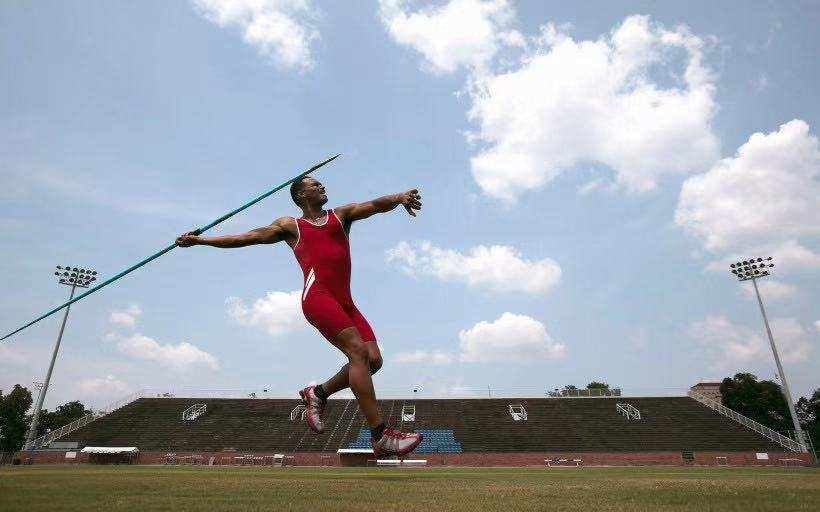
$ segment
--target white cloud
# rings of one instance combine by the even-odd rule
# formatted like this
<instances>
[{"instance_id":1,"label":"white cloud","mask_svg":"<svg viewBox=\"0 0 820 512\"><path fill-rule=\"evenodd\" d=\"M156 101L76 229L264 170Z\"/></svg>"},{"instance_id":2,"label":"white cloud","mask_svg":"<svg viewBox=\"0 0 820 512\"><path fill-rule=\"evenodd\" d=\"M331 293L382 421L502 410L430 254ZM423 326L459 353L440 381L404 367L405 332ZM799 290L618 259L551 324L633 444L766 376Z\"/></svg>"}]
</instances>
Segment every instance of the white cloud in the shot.
<instances>
[{"instance_id":1,"label":"white cloud","mask_svg":"<svg viewBox=\"0 0 820 512\"><path fill-rule=\"evenodd\" d=\"M432 389L432 396L452 397L486 396L486 387L476 388L465 385L463 377L437 379L429 384Z\"/></svg>"},{"instance_id":2,"label":"white cloud","mask_svg":"<svg viewBox=\"0 0 820 512\"><path fill-rule=\"evenodd\" d=\"M761 358L765 353L765 343L760 335L745 327L735 325L723 316L716 316L693 322L689 328L689 335L699 344L705 348L710 355L715 356L710 359L718 363L723 359L734 361L745 362Z\"/></svg>"},{"instance_id":3,"label":"white cloud","mask_svg":"<svg viewBox=\"0 0 820 512\"><path fill-rule=\"evenodd\" d=\"M790 363L808 361L811 354L814 348L808 339L808 333L804 327L794 318L778 318L771 321L771 328L780 354L784 362Z\"/></svg>"},{"instance_id":4,"label":"white cloud","mask_svg":"<svg viewBox=\"0 0 820 512\"><path fill-rule=\"evenodd\" d=\"M542 323L528 316L506 312L493 322L481 321L469 329L460 331L460 360L466 362L527 362L565 357L567 349L565 344L553 340Z\"/></svg>"},{"instance_id":5,"label":"white cloud","mask_svg":"<svg viewBox=\"0 0 820 512\"><path fill-rule=\"evenodd\" d=\"M437 350L428 351L422 350L415 350L417 351L401 352L394 356L393 361L400 363L413 363L432 364L439 365L452 363L455 359L453 354Z\"/></svg>"},{"instance_id":6,"label":"white cloud","mask_svg":"<svg viewBox=\"0 0 820 512\"><path fill-rule=\"evenodd\" d=\"M814 322L815 331L820 332L820 320L818 320Z\"/></svg>"},{"instance_id":7,"label":"white cloud","mask_svg":"<svg viewBox=\"0 0 820 512\"><path fill-rule=\"evenodd\" d=\"M306 327L301 307L301 291L297 291L287 292L276 291L267 293L265 297L255 300L252 306L247 307L242 299L235 297L228 297L226 301L229 316L240 325L263 327L272 337Z\"/></svg>"},{"instance_id":8,"label":"white cloud","mask_svg":"<svg viewBox=\"0 0 820 512\"><path fill-rule=\"evenodd\" d=\"M81 351L77 353L72 347L64 346L61 350L45 402L45 407L52 409L58 405L78 398L78 394L83 392L82 383L92 375L105 375L116 372L116 374L132 372L136 366L114 359L109 359L101 353L98 357L89 357ZM22 335L11 343L0 343L0 390L8 391L15 383L26 386L36 394L31 381L41 381L52 351L54 340L52 334L43 339L29 335ZM115 389L111 395L96 395L92 393L84 396L82 401L87 405L101 405L124 395ZM155 364L151 367L145 374L155 371Z\"/></svg>"},{"instance_id":9,"label":"white cloud","mask_svg":"<svg viewBox=\"0 0 820 512\"><path fill-rule=\"evenodd\" d=\"M643 16L630 16L609 34L596 40L575 41L559 27L551 24L544 26L535 48L525 52L517 69L474 76L469 89L472 105L467 117L478 126L469 139L485 145L471 160L472 176L486 194L509 202L525 191L542 187L561 173L581 164L602 164L614 171L616 184L631 191L652 190L663 175L687 173L705 169L719 157L719 141L712 131L711 122L716 110L714 77L703 62L705 41L682 26L669 30Z\"/></svg>"},{"instance_id":10,"label":"white cloud","mask_svg":"<svg viewBox=\"0 0 820 512\"><path fill-rule=\"evenodd\" d=\"M703 320L692 322L689 328L689 335L697 343L703 347L708 358L713 361L715 367L722 367L771 360L772 354L762 326L758 329L753 329L733 323L724 316L712 316ZM807 331L794 318L775 318L770 324L779 352L783 362L791 363L807 361L813 349L807 338Z\"/></svg>"},{"instance_id":11,"label":"white cloud","mask_svg":"<svg viewBox=\"0 0 820 512\"><path fill-rule=\"evenodd\" d=\"M599 39L576 41L567 34L568 26L544 25L538 37L528 38L510 28L516 21L514 9L507 0L452 0L440 6L410 11L403 0L380 0L380 15L392 39L423 54L426 68L437 73L452 72L462 67L471 70L466 89L472 104L467 117L477 126L466 138L480 147L471 159L471 174L486 195L510 202L524 192L544 186L558 175L582 165L607 166L607 174L614 171L614 185L634 192L653 189L664 175L703 171L720 156L719 142L710 125L716 110L714 76L704 62L704 51L710 40L695 36L685 25L668 29L644 16L631 16ZM585 194L602 184L594 182L580 191Z\"/></svg>"},{"instance_id":12,"label":"white cloud","mask_svg":"<svg viewBox=\"0 0 820 512\"><path fill-rule=\"evenodd\" d=\"M133 304L124 310L115 310L110 313L109 320L112 323L132 328L136 326L137 318L142 314L142 310L138 304Z\"/></svg>"},{"instance_id":13,"label":"white cloud","mask_svg":"<svg viewBox=\"0 0 820 512\"><path fill-rule=\"evenodd\" d=\"M314 64L310 46L312 41L319 37L319 33L312 23L319 15L310 0L193 0L200 13L210 21L221 27L236 26L242 30L244 41L255 48L260 56L272 59L281 69L293 69L304 71L311 69Z\"/></svg>"},{"instance_id":14,"label":"white cloud","mask_svg":"<svg viewBox=\"0 0 820 512\"><path fill-rule=\"evenodd\" d=\"M523 35L509 28L515 18L514 9L507 0L452 0L442 6L425 8L414 12L407 11L405 0L379 0L381 20L394 40L400 44L411 47L423 55L426 69L435 73L450 73L461 67L483 69L494 57L503 46L520 46L525 44Z\"/></svg>"},{"instance_id":15,"label":"white cloud","mask_svg":"<svg viewBox=\"0 0 820 512\"><path fill-rule=\"evenodd\" d=\"M129 385L112 375L108 375L103 378L85 378L80 380L76 386L79 393L84 396L97 397L103 396L108 397L118 397L127 393L130 389Z\"/></svg>"},{"instance_id":16,"label":"white cloud","mask_svg":"<svg viewBox=\"0 0 820 512\"><path fill-rule=\"evenodd\" d=\"M797 292L797 287L794 285L775 280L759 280L758 287L764 300L781 300L792 297ZM742 289L744 294L749 298L755 298L754 286L748 281L743 283Z\"/></svg>"},{"instance_id":17,"label":"white cloud","mask_svg":"<svg viewBox=\"0 0 820 512\"><path fill-rule=\"evenodd\" d=\"M466 386L463 375L454 374L449 368L446 373L441 375L419 374L419 379L411 386L418 391L419 398L444 397L456 397L487 396L488 392L486 383L482 382L476 387Z\"/></svg>"},{"instance_id":18,"label":"white cloud","mask_svg":"<svg viewBox=\"0 0 820 512\"><path fill-rule=\"evenodd\" d=\"M155 339L138 332L127 335L111 332L106 335L107 340L116 342L117 349L121 352L137 359L158 363L164 366L180 370L195 366L205 366L215 371L220 367L216 357L192 344L184 341L177 344L161 344ZM144 312L138 304L132 304L126 310L112 311L109 317L111 323L135 329L138 317ZM105 383L97 382L92 379L87 382L87 386L91 386L95 383L101 385Z\"/></svg>"},{"instance_id":19,"label":"white cloud","mask_svg":"<svg viewBox=\"0 0 820 512\"><path fill-rule=\"evenodd\" d=\"M197 366L204 366L214 370L219 369L219 364L216 357L192 344L184 341L177 344L161 344L156 340L140 333L136 333L126 336L113 333L108 333L107 338L116 342L118 350L125 354L138 359L155 362L161 365L175 369L182 370Z\"/></svg>"},{"instance_id":20,"label":"white cloud","mask_svg":"<svg viewBox=\"0 0 820 512\"><path fill-rule=\"evenodd\" d=\"M820 253L816 253L799 244L796 240L787 240L782 242L771 241L767 243L750 244L751 249L746 249L744 253L733 252L709 263L707 269L713 271L728 271L730 264L748 259L750 254L757 256L771 255L777 263L776 270L795 268L820 268Z\"/></svg>"},{"instance_id":21,"label":"white cloud","mask_svg":"<svg viewBox=\"0 0 820 512\"><path fill-rule=\"evenodd\" d=\"M463 282L469 286L483 288L496 292L522 292L542 295L548 293L560 282L561 268L556 262L548 258L535 261L523 259L520 253L514 247L501 245L485 246L481 245L471 248L466 254L450 249L442 249L426 241L413 244L403 241L387 251L387 261L400 263L404 270L412 275L420 274L433 276L441 280Z\"/></svg>"},{"instance_id":22,"label":"white cloud","mask_svg":"<svg viewBox=\"0 0 820 512\"><path fill-rule=\"evenodd\" d=\"M735 156L721 160L706 173L691 177L683 184L675 217L676 224L700 240L705 248L714 253L729 253L720 263L742 260L754 256L774 256L778 267L820 267L820 255L800 244L801 239L815 238L820 232L820 209L817 202L820 197L820 151L817 138L809 134L809 126L804 121L796 119L780 126L778 131L765 134L756 132L738 150Z\"/></svg>"}]
</instances>

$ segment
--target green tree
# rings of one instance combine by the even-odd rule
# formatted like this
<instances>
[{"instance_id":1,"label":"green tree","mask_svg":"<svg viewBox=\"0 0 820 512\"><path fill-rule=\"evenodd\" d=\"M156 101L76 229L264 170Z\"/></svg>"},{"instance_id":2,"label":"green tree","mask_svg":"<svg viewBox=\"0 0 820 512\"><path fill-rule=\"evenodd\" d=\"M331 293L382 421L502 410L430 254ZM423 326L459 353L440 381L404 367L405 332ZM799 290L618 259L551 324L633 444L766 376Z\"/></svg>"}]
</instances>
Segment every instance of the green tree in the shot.
<instances>
[{"instance_id":1,"label":"green tree","mask_svg":"<svg viewBox=\"0 0 820 512\"><path fill-rule=\"evenodd\" d=\"M796 411L802 428L807 432L816 451L820 448L820 387L814 390L811 398L801 397L795 405Z\"/></svg>"},{"instance_id":2,"label":"green tree","mask_svg":"<svg viewBox=\"0 0 820 512\"><path fill-rule=\"evenodd\" d=\"M52 430L59 428L72 422L92 412L79 401L72 401L57 407L55 411L50 412L44 409L41 413L38 428L37 437L41 436Z\"/></svg>"},{"instance_id":3,"label":"green tree","mask_svg":"<svg viewBox=\"0 0 820 512\"><path fill-rule=\"evenodd\" d=\"M3 435L0 439L0 451L8 452L20 450L24 443L28 426L28 422L26 416L26 411L31 407L32 399L30 391L26 388L16 384L9 393L5 396L0 393L0 425Z\"/></svg>"},{"instance_id":4,"label":"green tree","mask_svg":"<svg viewBox=\"0 0 820 512\"><path fill-rule=\"evenodd\" d=\"M757 377L750 373L739 373L731 378L725 378L720 385L723 405L768 427L779 432L785 432L794 428L788 411L787 404L779 385L771 381L765 380L758 381Z\"/></svg>"},{"instance_id":5,"label":"green tree","mask_svg":"<svg viewBox=\"0 0 820 512\"><path fill-rule=\"evenodd\" d=\"M609 384L608 384L604 382L593 381L588 384L587 383L586 389L594 389L609 390L610 388Z\"/></svg>"}]
</instances>

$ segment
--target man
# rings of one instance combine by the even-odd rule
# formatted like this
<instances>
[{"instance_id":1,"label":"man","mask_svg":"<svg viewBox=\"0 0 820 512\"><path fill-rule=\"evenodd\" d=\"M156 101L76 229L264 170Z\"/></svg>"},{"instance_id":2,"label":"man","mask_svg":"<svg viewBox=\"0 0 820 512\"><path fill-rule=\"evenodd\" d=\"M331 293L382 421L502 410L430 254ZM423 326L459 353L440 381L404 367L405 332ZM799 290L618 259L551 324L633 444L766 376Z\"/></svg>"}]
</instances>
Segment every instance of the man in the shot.
<instances>
[{"instance_id":1,"label":"man","mask_svg":"<svg viewBox=\"0 0 820 512\"><path fill-rule=\"evenodd\" d=\"M389 212L401 204L412 217L421 207L421 197L416 189L360 203L354 203L329 210L322 208L328 201L323 185L312 177L306 176L293 182L290 190L292 199L304 211L301 218L281 217L268 226L237 235L207 237L188 232L177 238L177 246L207 245L222 248L232 248L258 244L270 244L284 241L291 246L304 275L302 309L306 318L321 334L346 355L348 362L336 374L321 385L307 387L299 392L306 407L305 419L313 432L320 433L325 429L321 417L328 396L350 386L370 428L374 453L378 456L395 455L402 456L414 450L422 440L422 434L398 432L385 425L378 408L371 376L382 367L382 359L375 335L367 321L356 307L350 293L351 264L348 238L351 224L376 214Z\"/></svg>"}]
</instances>

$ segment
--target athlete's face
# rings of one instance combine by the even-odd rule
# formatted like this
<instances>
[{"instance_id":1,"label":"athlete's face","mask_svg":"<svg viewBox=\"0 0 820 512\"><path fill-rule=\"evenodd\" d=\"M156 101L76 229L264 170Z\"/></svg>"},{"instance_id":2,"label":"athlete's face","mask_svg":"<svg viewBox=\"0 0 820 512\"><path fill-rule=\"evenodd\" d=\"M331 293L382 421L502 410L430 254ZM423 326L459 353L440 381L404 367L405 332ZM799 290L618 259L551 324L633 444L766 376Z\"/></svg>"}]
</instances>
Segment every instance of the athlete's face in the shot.
<instances>
[{"instance_id":1,"label":"athlete's face","mask_svg":"<svg viewBox=\"0 0 820 512\"><path fill-rule=\"evenodd\" d=\"M324 186L317 180L311 177L305 178L305 185L302 192L305 202L309 204L324 205L328 200Z\"/></svg>"}]
</instances>

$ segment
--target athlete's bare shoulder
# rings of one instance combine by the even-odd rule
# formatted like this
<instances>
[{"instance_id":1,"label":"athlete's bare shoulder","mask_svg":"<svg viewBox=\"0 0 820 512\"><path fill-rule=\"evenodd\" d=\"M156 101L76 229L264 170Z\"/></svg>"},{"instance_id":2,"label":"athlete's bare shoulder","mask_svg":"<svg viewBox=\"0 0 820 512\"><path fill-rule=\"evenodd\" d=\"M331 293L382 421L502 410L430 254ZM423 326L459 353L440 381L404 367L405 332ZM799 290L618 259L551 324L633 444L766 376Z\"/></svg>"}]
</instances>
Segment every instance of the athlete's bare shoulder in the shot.
<instances>
[{"instance_id":1,"label":"athlete's bare shoulder","mask_svg":"<svg viewBox=\"0 0 820 512\"><path fill-rule=\"evenodd\" d=\"M295 233L297 228L296 218L292 216L284 216L278 218L274 220L272 224L284 229L291 230Z\"/></svg>"},{"instance_id":2,"label":"athlete's bare shoulder","mask_svg":"<svg viewBox=\"0 0 820 512\"><path fill-rule=\"evenodd\" d=\"M282 233L284 239L288 240L289 243L292 238L294 242L298 237L299 233L296 218L291 216L284 216L274 220L271 226L275 228Z\"/></svg>"},{"instance_id":3,"label":"athlete's bare shoulder","mask_svg":"<svg viewBox=\"0 0 820 512\"><path fill-rule=\"evenodd\" d=\"M350 204L340 205L332 209L340 220L344 223L348 223L350 215L354 208L358 207L358 203L348 203Z\"/></svg>"}]
</instances>

